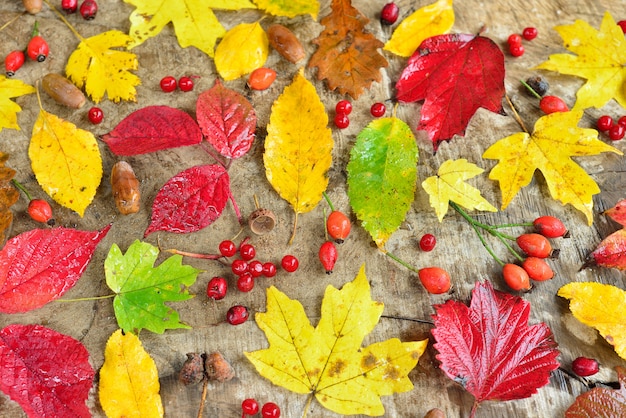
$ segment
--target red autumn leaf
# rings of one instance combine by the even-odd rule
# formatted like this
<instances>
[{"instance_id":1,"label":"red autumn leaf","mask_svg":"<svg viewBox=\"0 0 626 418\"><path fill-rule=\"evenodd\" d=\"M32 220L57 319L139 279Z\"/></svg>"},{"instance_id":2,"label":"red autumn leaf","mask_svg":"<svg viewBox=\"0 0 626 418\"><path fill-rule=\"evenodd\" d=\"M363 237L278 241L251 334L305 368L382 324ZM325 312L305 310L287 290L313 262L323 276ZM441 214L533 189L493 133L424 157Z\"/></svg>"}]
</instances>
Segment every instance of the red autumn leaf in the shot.
<instances>
[{"instance_id":1,"label":"red autumn leaf","mask_svg":"<svg viewBox=\"0 0 626 418\"><path fill-rule=\"evenodd\" d=\"M611 234L601 241L596 248L588 257L581 269L595 265L610 268L616 268L620 270L626 270L626 229L623 228ZM604 213L620 224L626 227L626 199L618 202L614 207L607 210Z\"/></svg>"},{"instance_id":2,"label":"red autumn leaf","mask_svg":"<svg viewBox=\"0 0 626 418\"><path fill-rule=\"evenodd\" d=\"M626 416L626 368L617 365L616 369L620 386L617 390L601 387L597 387L578 396L573 404L567 410L565 414L565 418L595 418L600 417L611 418L609 417L620 418Z\"/></svg>"},{"instance_id":3,"label":"red autumn leaf","mask_svg":"<svg viewBox=\"0 0 626 418\"><path fill-rule=\"evenodd\" d=\"M61 227L50 229L35 229L21 234L9 240L0 252L0 312L7 313L25 312L39 308L61 296L74 286L86 268L98 244L110 229L109 225L99 231L82 231Z\"/></svg>"},{"instance_id":4,"label":"red autumn leaf","mask_svg":"<svg viewBox=\"0 0 626 418\"><path fill-rule=\"evenodd\" d=\"M456 134L463 135L470 120L478 108L482 107L493 112L499 112L502 108L501 102L505 92L504 83L504 57L499 47L488 38L465 34L448 34L431 37L425 40L410 58L396 85L398 101L411 102L425 100L421 109L421 116L417 129L427 131L436 151L440 142L451 139Z\"/></svg>"},{"instance_id":5,"label":"red autumn leaf","mask_svg":"<svg viewBox=\"0 0 626 418\"><path fill-rule=\"evenodd\" d=\"M90 417L91 415L85 403L92 385L95 373L89 362L89 354L86 348L77 340L40 325L21 325L13 324L0 330L0 389L21 406L29 417Z\"/></svg>"},{"instance_id":6,"label":"red autumn leaf","mask_svg":"<svg viewBox=\"0 0 626 418\"><path fill-rule=\"evenodd\" d=\"M164 231L178 233L185 233L194 232L206 227L216 220L221 214L227 202L231 196L229 177L227 172L222 166L216 164L210 165L196 166L183 171L171 178L158 192L152 206L151 222L144 234L144 237L155 231Z\"/></svg>"},{"instance_id":7,"label":"red autumn leaf","mask_svg":"<svg viewBox=\"0 0 626 418\"><path fill-rule=\"evenodd\" d=\"M626 198L618 202L614 207L609 209L603 213L608 216L623 226L626 226Z\"/></svg>"},{"instance_id":8,"label":"red autumn leaf","mask_svg":"<svg viewBox=\"0 0 626 418\"><path fill-rule=\"evenodd\" d=\"M223 156L232 159L240 158L248 152L252 145L256 126L256 114L250 102L241 94L225 87L217 78L213 87L199 95L196 106L196 117L203 134L209 143Z\"/></svg>"},{"instance_id":9,"label":"red autumn leaf","mask_svg":"<svg viewBox=\"0 0 626 418\"><path fill-rule=\"evenodd\" d=\"M130 156L148 153L178 147L199 144L202 140L202 132L193 118L184 111L166 106L147 106L132 113L121 121L111 132L103 136L103 140L109 147L114 154L121 156Z\"/></svg>"},{"instance_id":10,"label":"red autumn leaf","mask_svg":"<svg viewBox=\"0 0 626 418\"><path fill-rule=\"evenodd\" d=\"M435 306L436 313L433 317L435 326L432 333L436 340L434 347L439 353L436 358L441 361L441 368L447 376L459 383L475 397L474 412L480 402L487 400L512 400L526 398L548 383L551 372L559 367L557 359L559 352L550 330L544 323L528 326L530 304L517 296L494 290L489 281L475 285L470 306L458 301L450 300L443 304Z\"/></svg>"}]
</instances>

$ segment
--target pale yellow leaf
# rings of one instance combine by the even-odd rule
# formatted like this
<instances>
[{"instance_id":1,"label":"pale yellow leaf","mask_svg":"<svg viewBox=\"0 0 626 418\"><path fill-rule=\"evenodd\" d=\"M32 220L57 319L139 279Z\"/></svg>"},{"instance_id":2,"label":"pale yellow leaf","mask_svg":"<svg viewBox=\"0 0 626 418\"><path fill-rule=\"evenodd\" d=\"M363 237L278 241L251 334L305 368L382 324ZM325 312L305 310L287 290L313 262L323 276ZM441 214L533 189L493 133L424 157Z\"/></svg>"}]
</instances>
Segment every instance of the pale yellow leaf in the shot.
<instances>
[{"instance_id":1,"label":"pale yellow leaf","mask_svg":"<svg viewBox=\"0 0 626 418\"><path fill-rule=\"evenodd\" d=\"M3 75L0 75L0 131L4 128L20 130L20 128L17 122L17 113L21 111L21 107L10 99L35 92L35 88L17 79L10 79Z\"/></svg>"},{"instance_id":2,"label":"pale yellow leaf","mask_svg":"<svg viewBox=\"0 0 626 418\"><path fill-rule=\"evenodd\" d=\"M222 40L217 46L214 59L216 68L221 77L227 81L236 79L251 72L256 69L262 67L267 59L269 51L269 41L266 33L257 21L254 23L242 23L234 27L227 32Z\"/></svg>"}]
</instances>

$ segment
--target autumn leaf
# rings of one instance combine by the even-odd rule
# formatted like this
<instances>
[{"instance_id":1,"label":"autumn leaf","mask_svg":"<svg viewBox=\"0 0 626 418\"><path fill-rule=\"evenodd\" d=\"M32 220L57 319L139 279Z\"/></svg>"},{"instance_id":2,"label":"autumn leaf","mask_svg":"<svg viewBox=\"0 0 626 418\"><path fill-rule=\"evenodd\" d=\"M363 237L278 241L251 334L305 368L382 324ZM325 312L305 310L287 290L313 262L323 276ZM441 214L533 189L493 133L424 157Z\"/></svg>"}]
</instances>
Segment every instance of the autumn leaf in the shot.
<instances>
[{"instance_id":1,"label":"autumn leaf","mask_svg":"<svg viewBox=\"0 0 626 418\"><path fill-rule=\"evenodd\" d=\"M451 201L471 210L479 210L484 211L497 212L497 209L490 204L481 194L479 190L464 181L481 174L484 170L464 159L447 160L439 167L437 175L427 178L421 185L429 195L430 206L434 208L440 222L442 221L448 210L450 200Z\"/></svg>"},{"instance_id":2,"label":"autumn leaf","mask_svg":"<svg viewBox=\"0 0 626 418\"><path fill-rule=\"evenodd\" d=\"M582 111L555 112L541 117L536 123L532 134L520 132L501 139L487 149L483 154L483 158L500 160L488 175L490 179L499 181L502 197L502 211L506 208L519 191L530 183L536 169L540 170L545 179L552 197L564 204L570 204L585 214L590 226L593 221L593 195L600 192L599 185L570 157L576 157L599 154L603 152L613 152L622 156L621 151L599 140L597 130L580 128L577 125L582 116Z\"/></svg>"},{"instance_id":3,"label":"autumn leaf","mask_svg":"<svg viewBox=\"0 0 626 418\"><path fill-rule=\"evenodd\" d=\"M5 128L20 130L20 128L17 122L17 113L21 111L21 107L10 99L33 93L36 91L34 87L16 79L10 79L3 75L0 75L0 131Z\"/></svg>"},{"instance_id":4,"label":"autumn leaf","mask_svg":"<svg viewBox=\"0 0 626 418\"><path fill-rule=\"evenodd\" d=\"M202 132L194 119L184 111L166 106L147 106L133 112L125 118L110 132L102 137L103 140L114 154L121 156L130 156L153 152L178 147L199 144L202 140Z\"/></svg>"},{"instance_id":5,"label":"autumn leaf","mask_svg":"<svg viewBox=\"0 0 626 418\"><path fill-rule=\"evenodd\" d=\"M452 28L455 19L453 7L453 0L437 0L437 1L421 8L417 10L403 20L395 29L391 37L384 46L384 49L402 57L410 57L425 39L430 37L446 33Z\"/></svg>"},{"instance_id":6,"label":"autumn leaf","mask_svg":"<svg viewBox=\"0 0 626 418\"><path fill-rule=\"evenodd\" d=\"M233 80L250 73L254 70L263 66L267 59L269 52L269 42L267 34L257 21L254 23L241 23L229 30L218 45L215 51L215 55L214 60L216 68L221 77L226 81Z\"/></svg>"},{"instance_id":7,"label":"autumn leaf","mask_svg":"<svg viewBox=\"0 0 626 418\"><path fill-rule=\"evenodd\" d=\"M549 383L550 374L559 367L557 345L547 324L541 323L529 326L530 303L517 296L494 290L490 281L475 284L469 308L460 301L449 300L444 304L434 306L436 313L433 317L435 328L431 331L436 340L434 347L438 352L436 357L441 363L441 370L451 379L460 384L475 397L471 417L479 404L486 400L498 400L503 401L527 398L536 393L537 389Z\"/></svg>"},{"instance_id":8,"label":"autumn leaf","mask_svg":"<svg viewBox=\"0 0 626 418\"><path fill-rule=\"evenodd\" d=\"M99 231L82 231L61 227L50 229L34 229L11 238L0 252L0 312L5 313L25 312L42 307L49 302L58 298L74 286L83 273L89 263L97 245L109 231L110 225Z\"/></svg>"},{"instance_id":9,"label":"autumn leaf","mask_svg":"<svg viewBox=\"0 0 626 418\"><path fill-rule=\"evenodd\" d=\"M573 282L561 287L557 295L570 300L570 309L575 318L584 324L595 328L609 344L613 345L616 352L622 359L626 359L626 291L611 285L592 282Z\"/></svg>"},{"instance_id":10,"label":"autumn leaf","mask_svg":"<svg viewBox=\"0 0 626 418\"><path fill-rule=\"evenodd\" d=\"M191 167L179 173L167 181L165 185L159 190L153 202L151 219L150 224L144 234L144 238L155 231L165 231L177 233L188 233L197 231L204 228L214 222L221 214L227 202L231 197L229 173L220 165L215 164Z\"/></svg>"},{"instance_id":11,"label":"autumn leaf","mask_svg":"<svg viewBox=\"0 0 626 418\"><path fill-rule=\"evenodd\" d=\"M259 9L263 10L268 13L277 16L282 16L292 18L304 14L310 14L313 20L317 20L317 15L319 11L319 0L292 0L288 1L278 0L253 0Z\"/></svg>"},{"instance_id":12,"label":"autumn leaf","mask_svg":"<svg viewBox=\"0 0 626 418\"><path fill-rule=\"evenodd\" d=\"M112 245L104 264L105 269L106 283L116 294L113 305L119 327L125 332L139 333L144 328L156 333L162 334L166 329L191 328L185 324L180 322L178 312L164 304L165 302L182 301L192 298L186 289L194 283L200 271L190 266L182 265L182 256L176 255L170 256L158 266L154 267L160 250L148 243L135 240L124 255L116 244Z\"/></svg>"},{"instance_id":13,"label":"autumn leaf","mask_svg":"<svg viewBox=\"0 0 626 418\"><path fill-rule=\"evenodd\" d=\"M562 38L566 49L576 54L552 54L548 60L535 68L543 69L580 77L587 80L577 93L577 99L574 110L583 110L590 107L602 108L613 98L624 108L626 108L626 41L623 31L616 23L608 11L604 15L599 32L583 20L576 20L574 24L557 26L554 28Z\"/></svg>"},{"instance_id":14,"label":"autumn leaf","mask_svg":"<svg viewBox=\"0 0 626 418\"><path fill-rule=\"evenodd\" d=\"M89 362L89 353L82 343L69 336L61 334L53 330L40 325L25 325L13 324L0 329L0 390L20 405L29 417L91 417L91 413L85 403L92 387L95 373Z\"/></svg>"},{"instance_id":15,"label":"autumn leaf","mask_svg":"<svg viewBox=\"0 0 626 418\"><path fill-rule=\"evenodd\" d=\"M578 396L573 404L569 407L565 413L565 418L572 418L621 417L626 416L626 369L621 366L615 366L620 387L615 390L600 386L594 388Z\"/></svg>"},{"instance_id":16,"label":"autumn leaf","mask_svg":"<svg viewBox=\"0 0 626 418\"><path fill-rule=\"evenodd\" d=\"M351 151L347 167L348 177L348 194L351 206L364 228L368 231L379 248L384 249L385 243L391 235L402 223L414 199L417 177L418 150L415 138L409 126L396 117L375 119L358 134L356 143Z\"/></svg>"},{"instance_id":17,"label":"autumn leaf","mask_svg":"<svg viewBox=\"0 0 626 418\"><path fill-rule=\"evenodd\" d=\"M38 182L46 193L58 203L75 211L82 217L86 209L93 200L102 177L102 160L96 139L92 133L78 128L73 124L41 109L34 125L28 152L31 161L31 165Z\"/></svg>"},{"instance_id":18,"label":"autumn leaf","mask_svg":"<svg viewBox=\"0 0 626 418\"><path fill-rule=\"evenodd\" d=\"M299 70L291 84L287 86L272 106L265 142L265 151L263 157L267 179L279 195L290 203L296 215L291 242L295 235L298 214L311 211L320 201L328 183L326 174L332 163L332 151L334 144L331 131L328 127L328 118L325 108L314 87L303 75L303 70ZM294 109L298 109L298 113L307 117L294 117Z\"/></svg>"},{"instance_id":19,"label":"autumn leaf","mask_svg":"<svg viewBox=\"0 0 626 418\"><path fill-rule=\"evenodd\" d=\"M426 131L436 151L440 142L451 139L455 135L464 135L467 126L474 113L481 107L493 112L500 112L505 91L504 84L504 57L499 47L488 38L465 34L437 35L426 39L412 55L396 84L397 93L396 98L401 102L407 103L424 100L420 113L420 119L417 129Z\"/></svg>"},{"instance_id":20,"label":"autumn leaf","mask_svg":"<svg viewBox=\"0 0 626 418\"><path fill-rule=\"evenodd\" d=\"M111 336L107 342L104 354L104 363L99 373L99 401L107 417L161 417L165 414L159 393L160 386L156 364L143 347L138 337L131 333L124 333L118 329Z\"/></svg>"},{"instance_id":21,"label":"autumn leaf","mask_svg":"<svg viewBox=\"0 0 626 418\"><path fill-rule=\"evenodd\" d=\"M217 78L213 87L199 95L196 105L196 117L203 134L207 140L222 156L233 159L239 158L245 155L251 147L254 139L257 120L256 114L252 105L244 96L237 92L224 86Z\"/></svg>"},{"instance_id":22,"label":"autumn leaf","mask_svg":"<svg viewBox=\"0 0 626 418\"><path fill-rule=\"evenodd\" d=\"M604 214L608 216L616 222L621 225L626 227L626 199L622 199L613 207L604 211Z\"/></svg>"},{"instance_id":23,"label":"autumn leaf","mask_svg":"<svg viewBox=\"0 0 626 418\"><path fill-rule=\"evenodd\" d=\"M129 17L131 25L128 33L132 39L128 48L134 48L149 39L159 34L168 23L172 22L179 45L183 48L194 46L213 58L216 41L227 33L213 12L213 9L232 10L237 10L245 8L255 8L254 4L247 0L123 0L136 8Z\"/></svg>"},{"instance_id":24,"label":"autumn leaf","mask_svg":"<svg viewBox=\"0 0 626 418\"><path fill-rule=\"evenodd\" d=\"M590 253L581 269L595 265L607 268L616 268L620 270L626 270L626 229L622 228L612 233L602 240L594 250ZM626 198L617 203L614 207L607 210L603 213L623 226L626 226Z\"/></svg>"},{"instance_id":25,"label":"autumn leaf","mask_svg":"<svg viewBox=\"0 0 626 418\"><path fill-rule=\"evenodd\" d=\"M380 69L387 66L388 62L378 51L384 44L367 31L365 27L369 21L365 16L352 6L350 0L332 0L331 7L331 13L322 19L320 23L326 27L313 42L319 47L311 57L308 64L309 68L317 67L317 77L319 81L325 79L329 90L337 90L342 95L347 94L356 99L375 81L379 82L383 79Z\"/></svg>"},{"instance_id":26,"label":"autumn leaf","mask_svg":"<svg viewBox=\"0 0 626 418\"><path fill-rule=\"evenodd\" d=\"M9 155L0 151L0 246L3 245L6 239L5 231L11 226L13 219L13 213L9 208L19 200L19 193L15 187L11 183L16 171L4 165L8 159Z\"/></svg>"},{"instance_id":27,"label":"autumn leaf","mask_svg":"<svg viewBox=\"0 0 626 418\"><path fill-rule=\"evenodd\" d=\"M267 311L255 314L255 320L268 339L270 348L244 353L260 374L275 384L300 394L312 394L325 408L344 415L363 414L375 416L384 415L384 409L379 396L409 391L414 387L407 375L415 366L426 347L428 341L402 342L396 338L361 347L364 337L373 330L383 311L383 303L371 300L369 284L362 266L356 278L339 290L331 286L327 286L322 303L320 320L315 328L310 324L303 307L297 300L292 300L273 286L267 289Z\"/></svg>"},{"instance_id":28,"label":"autumn leaf","mask_svg":"<svg viewBox=\"0 0 626 418\"><path fill-rule=\"evenodd\" d=\"M78 88L84 88L88 96L96 103L100 102L106 93L111 101L118 102L122 100L135 101L136 92L135 87L141 83L139 78L129 71L138 69L138 61L135 54L127 51L114 50L110 48L126 48L131 39L128 35L116 30L111 30L88 38L82 39L75 51L69 57L65 70L68 77Z\"/></svg>"}]
</instances>

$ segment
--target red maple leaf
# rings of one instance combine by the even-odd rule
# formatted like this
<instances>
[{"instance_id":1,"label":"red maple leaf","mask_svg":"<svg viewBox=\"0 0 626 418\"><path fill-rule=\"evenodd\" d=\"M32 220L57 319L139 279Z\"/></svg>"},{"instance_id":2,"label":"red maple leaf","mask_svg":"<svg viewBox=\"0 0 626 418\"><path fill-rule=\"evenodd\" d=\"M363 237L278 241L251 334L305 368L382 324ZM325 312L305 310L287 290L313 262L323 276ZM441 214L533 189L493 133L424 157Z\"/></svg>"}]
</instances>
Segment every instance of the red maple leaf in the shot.
<instances>
[{"instance_id":1,"label":"red maple leaf","mask_svg":"<svg viewBox=\"0 0 626 418\"><path fill-rule=\"evenodd\" d=\"M530 304L517 296L494 290L489 281L475 285L470 306L458 301L450 300L443 304L435 306L436 313L433 317L435 326L432 333L436 340L434 347L439 353L436 358L441 361L441 368L447 376L459 383L476 398L472 411L472 417L479 403L486 400L512 400L526 398L548 383L551 372L559 367L557 359L559 352L550 330L545 323L528 326Z\"/></svg>"},{"instance_id":2,"label":"red maple leaf","mask_svg":"<svg viewBox=\"0 0 626 418\"><path fill-rule=\"evenodd\" d=\"M421 117L417 129L426 130L436 150L440 142L451 139L455 134L463 135L470 120L478 108L482 107L493 112L500 112L505 91L504 84L504 56L498 46L488 38L465 34L448 34L431 37L425 40L410 58L396 85L397 99L401 102L412 102L424 100L421 112Z\"/></svg>"}]
</instances>

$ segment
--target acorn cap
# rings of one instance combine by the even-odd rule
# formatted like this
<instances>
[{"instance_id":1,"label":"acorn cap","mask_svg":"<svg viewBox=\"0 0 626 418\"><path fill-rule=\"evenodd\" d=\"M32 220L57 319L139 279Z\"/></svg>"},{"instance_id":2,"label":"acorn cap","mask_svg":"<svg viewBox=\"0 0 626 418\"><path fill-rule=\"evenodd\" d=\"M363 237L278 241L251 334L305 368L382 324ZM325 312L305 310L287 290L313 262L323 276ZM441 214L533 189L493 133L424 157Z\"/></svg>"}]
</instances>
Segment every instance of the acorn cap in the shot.
<instances>
[{"instance_id":1,"label":"acorn cap","mask_svg":"<svg viewBox=\"0 0 626 418\"><path fill-rule=\"evenodd\" d=\"M258 235L262 235L268 233L275 227L276 223L276 218L273 212L271 210L260 208L252 212L249 217L248 222L250 228L252 232Z\"/></svg>"}]
</instances>

